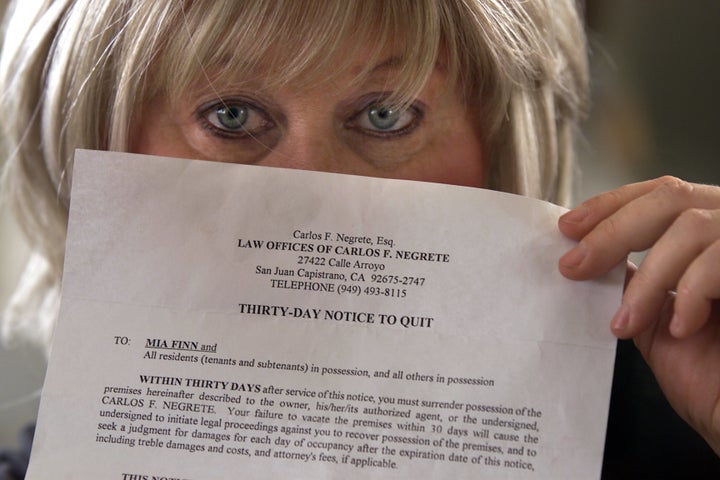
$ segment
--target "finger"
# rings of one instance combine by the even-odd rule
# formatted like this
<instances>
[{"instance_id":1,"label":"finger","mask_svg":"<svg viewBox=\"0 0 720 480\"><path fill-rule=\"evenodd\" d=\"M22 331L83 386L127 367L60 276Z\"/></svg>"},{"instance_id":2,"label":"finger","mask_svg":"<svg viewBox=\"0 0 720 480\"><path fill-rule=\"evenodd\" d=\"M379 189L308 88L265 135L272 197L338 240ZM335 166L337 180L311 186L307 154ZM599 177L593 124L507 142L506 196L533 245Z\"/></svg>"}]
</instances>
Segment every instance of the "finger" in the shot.
<instances>
[{"instance_id":1,"label":"finger","mask_svg":"<svg viewBox=\"0 0 720 480\"><path fill-rule=\"evenodd\" d=\"M647 194L665 182L678 181L673 177L662 177L657 179L626 185L611 191L592 197L566 213L559 218L558 225L561 232L568 237L578 241L595 227L598 223L613 214L623 206L635 199Z\"/></svg>"},{"instance_id":2,"label":"finger","mask_svg":"<svg viewBox=\"0 0 720 480\"><path fill-rule=\"evenodd\" d=\"M685 338L694 334L708 321L714 304L720 297L720 240L717 240L692 262L678 283L674 314L670 324L670 331L675 338Z\"/></svg>"},{"instance_id":3,"label":"finger","mask_svg":"<svg viewBox=\"0 0 720 480\"><path fill-rule=\"evenodd\" d=\"M720 188L686 183L678 180L663 183L652 191L635 199L620 208L609 217L604 219L582 239L576 247L560 258L559 265L561 273L569 278L581 280L591 278L605 273L616 265L632 251L641 251L650 247L659 239L680 213L689 208L716 208L720 203Z\"/></svg>"},{"instance_id":4,"label":"finger","mask_svg":"<svg viewBox=\"0 0 720 480\"><path fill-rule=\"evenodd\" d=\"M657 345L658 340L675 343L680 341L669 334L669 325L674 309L674 303L676 295L674 291L668 293L660 314L654 326L647 329L632 337L635 344L648 364L653 369L657 366L652 355L653 351L653 345ZM624 338L621 334L617 336Z\"/></svg>"},{"instance_id":5,"label":"finger","mask_svg":"<svg viewBox=\"0 0 720 480\"><path fill-rule=\"evenodd\" d=\"M622 305L612 322L611 327L616 335L626 338L633 337L656 322L667 296L668 291L676 289L681 279L687 272L690 265L720 237L720 210L706 210L692 209L686 211L674 222L649 253L627 286L623 296ZM694 312L688 320L694 322L700 312ZM698 302L690 302L689 308L697 307ZM693 295L697 294L697 289L693 287ZM680 325L687 325L684 320Z\"/></svg>"},{"instance_id":6,"label":"finger","mask_svg":"<svg viewBox=\"0 0 720 480\"><path fill-rule=\"evenodd\" d=\"M638 269L637 265L634 263L628 260L627 262L626 260L626 273L624 283L623 291L627 288L634 275Z\"/></svg>"}]
</instances>

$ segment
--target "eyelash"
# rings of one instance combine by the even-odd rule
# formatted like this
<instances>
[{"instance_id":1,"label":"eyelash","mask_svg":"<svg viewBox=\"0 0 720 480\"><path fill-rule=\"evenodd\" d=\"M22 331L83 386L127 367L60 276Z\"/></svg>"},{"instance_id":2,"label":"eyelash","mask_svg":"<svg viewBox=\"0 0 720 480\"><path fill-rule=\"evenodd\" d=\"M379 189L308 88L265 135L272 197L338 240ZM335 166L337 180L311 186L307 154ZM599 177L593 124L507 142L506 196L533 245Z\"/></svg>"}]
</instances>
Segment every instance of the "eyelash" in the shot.
<instances>
[{"instance_id":1,"label":"eyelash","mask_svg":"<svg viewBox=\"0 0 720 480\"><path fill-rule=\"evenodd\" d=\"M385 100L374 95L372 101L364 103L364 106L355 112L345 124L345 128L350 128L358 130L364 135L377 138L391 138L409 135L418 127L424 116L425 110L421 104L417 101L400 111L399 115L411 114L412 118L408 121L407 125L395 130L369 129L362 127L359 122L363 120L363 115L367 115L373 107L381 109L388 107L382 102Z\"/></svg>"},{"instance_id":2,"label":"eyelash","mask_svg":"<svg viewBox=\"0 0 720 480\"><path fill-rule=\"evenodd\" d=\"M255 139L261 136L266 132L277 126L271 115L251 101L241 98L229 98L201 106L196 113L197 120L201 126L215 136L229 140L238 140ZM361 100L363 106L351 114L349 119L344 124L345 128L358 131L360 134L375 138L386 139L408 135L416 129L424 117L425 110L418 100L398 113L401 117L410 113L413 117L408 120L407 124L395 130L369 129L360 125L364 115L368 115L372 108L387 108L377 94L373 94L371 102L365 99ZM222 128L210 119L210 115L217 115L221 109L225 109L237 106L251 111L250 115L259 115L261 124L259 128L247 129L244 124L247 120L236 130ZM221 123L220 119L215 122Z\"/></svg>"},{"instance_id":3,"label":"eyelash","mask_svg":"<svg viewBox=\"0 0 720 480\"><path fill-rule=\"evenodd\" d=\"M238 140L253 139L258 137L275 127L276 125L272 118L264 109L257 106L254 102L240 98L225 99L201 106L197 111L196 115L197 119L201 126L212 134L221 138L231 140ZM220 126L215 124L209 117L217 114L222 109L226 108L239 107L246 109L251 112L250 115L259 115L261 124L259 128L251 129L245 128L244 123L236 130L225 129Z\"/></svg>"}]
</instances>

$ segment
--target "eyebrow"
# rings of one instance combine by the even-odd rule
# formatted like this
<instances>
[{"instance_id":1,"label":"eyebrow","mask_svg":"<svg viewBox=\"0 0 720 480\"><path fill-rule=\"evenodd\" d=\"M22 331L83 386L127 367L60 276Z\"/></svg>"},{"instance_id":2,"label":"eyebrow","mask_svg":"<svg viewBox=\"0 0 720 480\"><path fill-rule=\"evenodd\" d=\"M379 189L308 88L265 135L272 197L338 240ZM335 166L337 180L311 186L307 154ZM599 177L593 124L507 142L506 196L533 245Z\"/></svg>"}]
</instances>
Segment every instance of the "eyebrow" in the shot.
<instances>
[{"instance_id":1,"label":"eyebrow","mask_svg":"<svg viewBox=\"0 0 720 480\"><path fill-rule=\"evenodd\" d=\"M370 75L392 69L398 68L404 61L402 56L397 55L393 55L382 61L367 71L367 74ZM447 65L438 58L435 63L434 70L442 73L447 71Z\"/></svg>"},{"instance_id":2,"label":"eyebrow","mask_svg":"<svg viewBox=\"0 0 720 480\"><path fill-rule=\"evenodd\" d=\"M384 70L395 68L402 64L402 57L395 55L384 60L369 70L368 73L371 74L383 71Z\"/></svg>"}]
</instances>

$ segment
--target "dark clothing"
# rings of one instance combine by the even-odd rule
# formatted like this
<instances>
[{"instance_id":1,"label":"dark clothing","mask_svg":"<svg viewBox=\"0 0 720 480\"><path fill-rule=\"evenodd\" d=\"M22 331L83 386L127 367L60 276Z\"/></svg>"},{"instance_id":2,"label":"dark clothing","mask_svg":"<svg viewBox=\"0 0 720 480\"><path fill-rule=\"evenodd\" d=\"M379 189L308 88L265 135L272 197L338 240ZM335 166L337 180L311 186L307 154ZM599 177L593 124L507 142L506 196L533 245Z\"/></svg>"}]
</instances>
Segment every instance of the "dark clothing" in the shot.
<instances>
[{"instance_id":1,"label":"dark clothing","mask_svg":"<svg viewBox=\"0 0 720 480\"><path fill-rule=\"evenodd\" d=\"M720 479L720 459L700 436L676 414L664 397L652 373L632 341L618 341L603 467L603 480L633 480L656 479L667 480Z\"/></svg>"},{"instance_id":2,"label":"dark clothing","mask_svg":"<svg viewBox=\"0 0 720 480\"><path fill-rule=\"evenodd\" d=\"M22 480L25 476L28 464L33 436L35 428L33 424L24 428L20 433L19 438L19 447L17 450L7 451L0 450L0 480Z\"/></svg>"}]
</instances>

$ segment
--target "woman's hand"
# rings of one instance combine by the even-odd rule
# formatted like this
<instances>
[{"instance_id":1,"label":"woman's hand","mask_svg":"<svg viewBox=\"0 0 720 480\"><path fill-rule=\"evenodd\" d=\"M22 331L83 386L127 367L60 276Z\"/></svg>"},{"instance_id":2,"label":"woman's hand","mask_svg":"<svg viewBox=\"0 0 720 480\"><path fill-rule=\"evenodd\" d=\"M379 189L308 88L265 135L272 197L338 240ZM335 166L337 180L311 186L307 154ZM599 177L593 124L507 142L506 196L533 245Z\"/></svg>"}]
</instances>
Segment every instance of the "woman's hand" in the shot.
<instances>
[{"instance_id":1,"label":"woman's hand","mask_svg":"<svg viewBox=\"0 0 720 480\"><path fill-rule=\"evenodd\" d=\"M612 331L620 338L633 338L673 408L706 439L715 452L720 456L720 187L692 184L670 177L625 186L586 201L559 219L560 232L580 243L559 260L560 271L566 277L577 280L589 279L602 275L623 260L630 252L651 249L638 269L629 268L622 304L611 322Z\"/></svg>"}]
</instances>

